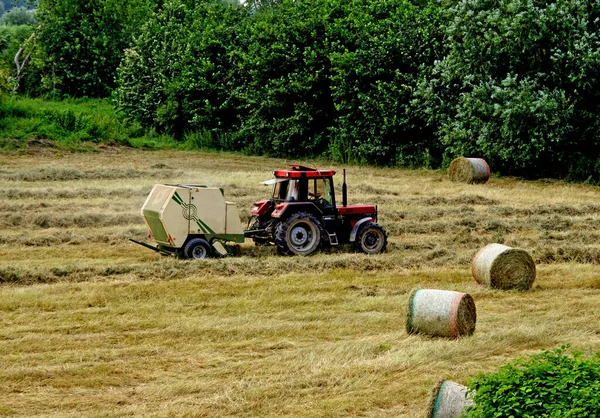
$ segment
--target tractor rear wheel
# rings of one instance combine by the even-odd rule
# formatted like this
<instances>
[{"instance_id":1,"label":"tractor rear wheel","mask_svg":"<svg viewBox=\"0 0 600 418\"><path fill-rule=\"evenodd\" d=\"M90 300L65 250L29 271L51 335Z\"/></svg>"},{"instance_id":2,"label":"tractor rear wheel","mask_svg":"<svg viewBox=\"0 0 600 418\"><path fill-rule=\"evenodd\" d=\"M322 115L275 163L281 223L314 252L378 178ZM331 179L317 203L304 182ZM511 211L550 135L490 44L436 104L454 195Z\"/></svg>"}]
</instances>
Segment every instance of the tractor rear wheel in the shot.
<instances>
[{"instance_id":1,"label":"tractor rear wheel","mask_svg":"<svg viewBox=\"0 0 600 418\"><path fill-rule=\"evenodd\" d=\"M384 252L387 245L387 235L383 228L379 224L371 222L367 222L360 226L354 244L354 251L369 254L376 254Z\"/></svg>"},{"instance_id":2,"label":"tractor rear wheel","mask_svg":"<svg viewBox=\"0 0 600 418\"><path fill-rule=\"evenodd\" d=\"M212 249L210 244L206 240L199 238L194 238L189 241L184 247L183 253L186 258L191 259L203 259L212 256Z\"/></svg>"},{"instance_id":3,"label":"tractor rear wheel","mask_svg":"<svg viewBox=\"0 0 600 418\"><path fill-rule=\"evenodd\" d=\"M300 212L281 222L277 227L275 235L275 241L279 253L283 255L296 255L307 256L313 253L319 249L324 232L322 227L318 219L309 213Z\"/></svg>"}]
</instances>

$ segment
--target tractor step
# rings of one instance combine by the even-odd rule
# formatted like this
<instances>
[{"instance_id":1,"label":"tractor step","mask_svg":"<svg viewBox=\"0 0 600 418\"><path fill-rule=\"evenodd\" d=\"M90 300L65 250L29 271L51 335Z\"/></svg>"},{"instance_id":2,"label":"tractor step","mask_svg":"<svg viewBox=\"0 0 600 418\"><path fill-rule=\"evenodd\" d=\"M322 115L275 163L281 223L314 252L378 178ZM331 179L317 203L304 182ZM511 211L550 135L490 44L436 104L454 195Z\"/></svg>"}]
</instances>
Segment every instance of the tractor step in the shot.
<instances>
[{"instance_id":1,"label":"tractor step","mask_svg":"<svg viewBox=\"0 0 600 418\"><path fill-rule=\"evenodd\" d=\"M337 235L334 231L334 233L329 233L328 231L330 245L335 246L339 245L338 238L337 239Z\"/></svg>"}]
</instances>

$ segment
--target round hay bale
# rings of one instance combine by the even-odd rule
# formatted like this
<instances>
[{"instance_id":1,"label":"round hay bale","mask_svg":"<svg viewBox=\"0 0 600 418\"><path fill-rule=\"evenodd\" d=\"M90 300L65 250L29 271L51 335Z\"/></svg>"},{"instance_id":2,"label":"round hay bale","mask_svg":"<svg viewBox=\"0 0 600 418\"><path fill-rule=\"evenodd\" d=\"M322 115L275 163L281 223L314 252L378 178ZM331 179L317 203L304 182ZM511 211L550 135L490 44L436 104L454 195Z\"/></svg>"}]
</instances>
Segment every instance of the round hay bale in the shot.
<instances>
[{"instance_id":1,"label":"round hay bale","mask_svg":"<svg viewBox=\"0 0 600 418\"><path fill-rule=\"evenodd\" d=\"M536 276L536 269L535 264L532 258L526 251L509 247L501 244L493 243L485 247L478 252L473 259L471 267L473 276L478 283L490 287L505 290L513 289L520 290L529 290L531 287Z\"/></svg>"},{"instance_id":2,"label":"round hay bale","mask_svg":"<svg viewBox=\"0 0 600 418\"><path fill-rule=\"evenodd\" d=\"M416 289L410 294L407 309L406 329L409 334L418 333L442 337L456 338L463 336L472 335L475 329L476 317L475 303L470 295L458 292L432 289Z\"/></svg>"},{"instance_id":3,"label":"round hay bale","mask_svg":"<svg viewBox=\"0 0 600 418\"><path fill-rule=\"evenodd\" d=\"M473 404L472 399L467 387L451 381L445 380L441 380L433 390L431 395L427 418L453 418L461 416L466 407Z\"/></svg>"},{"instance_id":4,"label":"round hay bale","mask_svg":"<svg viewBox=\"0 0 600 418\"><path fill-rule=\"evenodd\" d=\"M474 183L485 183L489 180L490 172L490 168L486 161L480 158L470 158L460 157L453 160L450 165L448 170L448 174L451 181L473 184Z\"/></svg>"}]
</instances>

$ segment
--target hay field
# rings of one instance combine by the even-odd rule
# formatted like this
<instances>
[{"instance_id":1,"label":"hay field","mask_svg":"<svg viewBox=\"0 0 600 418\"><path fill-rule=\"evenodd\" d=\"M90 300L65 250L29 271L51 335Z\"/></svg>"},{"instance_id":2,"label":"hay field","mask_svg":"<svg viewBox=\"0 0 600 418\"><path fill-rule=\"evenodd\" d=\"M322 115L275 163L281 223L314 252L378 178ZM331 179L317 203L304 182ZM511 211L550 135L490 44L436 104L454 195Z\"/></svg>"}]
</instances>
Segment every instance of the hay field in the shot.
<instances>
[{"instance_id":1,"label":"hay field","mask_svg":"<svg viewBox=\"0 0 600 418\"><path fill-rule=\"evenodd\" d=\"M532 182L493 177L487 185L456 184L437 171L348 167L349 203L378 203L381 223L390 235L389 253L373 257L333 250L306 258L276 257L274 249L242 246L242 256L196 262L165 258L128 241L129 237L144 239L147 232L138 211L154 182L193 182L221 186L246 219L252 202L270 194L270 189L259 184L288 161L274 159L190 152L151 152L111 149L99 153L69 154L41 151L28 155L4 154L0 161L0 416L79 417L251 416L256 417L419 417L425 412L430 389L443 377L462 383L480 371L491 371L515 357L566 344L589 354L600 349L600 187L549 181ZM406 335L404 328L406 298L416 286L471 293L477 306L477 325L474 336L455 341ZM475 284L469 264L476 251L492 241L528 250L537 262L538 276L530 292L488 290Z\"/></svg>"}]
</instances>

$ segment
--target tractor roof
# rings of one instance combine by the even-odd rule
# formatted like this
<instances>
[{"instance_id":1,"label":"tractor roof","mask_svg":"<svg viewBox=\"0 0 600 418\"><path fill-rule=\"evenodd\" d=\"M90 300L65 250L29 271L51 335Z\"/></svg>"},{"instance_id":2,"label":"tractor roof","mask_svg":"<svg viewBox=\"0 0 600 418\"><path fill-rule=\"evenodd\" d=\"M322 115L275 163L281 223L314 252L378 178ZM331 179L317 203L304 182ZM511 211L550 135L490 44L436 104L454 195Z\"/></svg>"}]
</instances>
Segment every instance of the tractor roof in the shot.
<instances>
[{"instance_id":1,"label":"tractor roof","mask_svg":"<svg viewBox=\"0 0 600 418\"><path fill-rule=\"evenodd\" d=\"M299 165L293 164L289 164L291 169L287 170L275 170L273 173L276 178L322 178L331 177L336 174L334 170L319 170Z\"/></svg>"}]
</instances>

